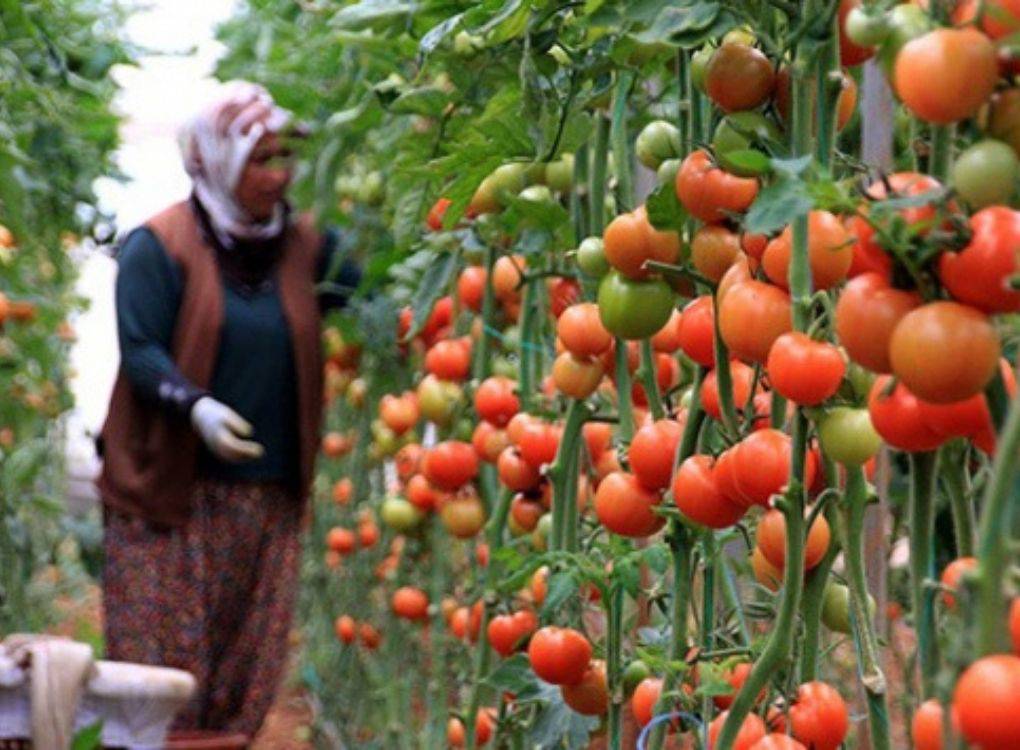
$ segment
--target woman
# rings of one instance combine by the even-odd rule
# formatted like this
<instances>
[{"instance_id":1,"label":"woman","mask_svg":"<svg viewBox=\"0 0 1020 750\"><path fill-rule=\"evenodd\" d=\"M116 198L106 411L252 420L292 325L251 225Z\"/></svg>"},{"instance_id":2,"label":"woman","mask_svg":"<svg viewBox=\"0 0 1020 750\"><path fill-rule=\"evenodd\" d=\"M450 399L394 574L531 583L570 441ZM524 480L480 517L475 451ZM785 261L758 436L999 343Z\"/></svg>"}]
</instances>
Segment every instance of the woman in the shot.
<instances>
[{"instance_id":1,"label":"woman","mask_svg":"<svg viewBox=\"0 0 1020 750\"><path fill-rule=\"evenodd\" d=\"M318 445L321 408L320 305L314 286L335 263L336 237L318 234L308 216L292 217L284 196L292 176L283 136L289 118L260 87L238 82L226 85L217 100L194 119L181 135L184 165L194 184L190 199L166 209L127 237L120 251L116 296L122 364L101 438L104 467L99 482L105 510L104 602L107 658L183 668L196 675L199 691L176 726L256 734L272 700L285 660L299 562L299 533ZM358 269L343 263L337 283L356 286Z\"/></svg>"}]
</instances>

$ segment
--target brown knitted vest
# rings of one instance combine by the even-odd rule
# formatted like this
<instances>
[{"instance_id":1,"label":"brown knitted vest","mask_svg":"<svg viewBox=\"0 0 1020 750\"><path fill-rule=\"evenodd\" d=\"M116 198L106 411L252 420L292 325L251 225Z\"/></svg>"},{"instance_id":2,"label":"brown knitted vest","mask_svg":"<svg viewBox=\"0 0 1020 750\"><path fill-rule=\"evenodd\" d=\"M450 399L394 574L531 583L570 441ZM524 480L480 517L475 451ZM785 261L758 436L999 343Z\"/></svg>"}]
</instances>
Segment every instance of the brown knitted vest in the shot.
<instances>
[{"instance_id":1,"label":"brown knitted vest","mask_svg":"<svg viewBox=\"0 0 1020 750\"><path fill-rule=\"evenodd\" d=\"M141 516L156 523L176 526L187 520L190 510L190 493L195 480L199 440L187 418L171 414L157 404L140 398L121 370L116 381L102 434L104 465L97 484L105 504L118 511ZM222 281L213 250L202 237L197 219L188 203L182 201L146 222L173 260L184 270L184 291L174 331L171 355L182 374L199 388L207 388L212 378L223 318ZM319 311L314 288L316 263L323 239L308 216L302 216L289 228L277 275L283 310L292 335L297 381L300 470L299 499L304 503L310 486L318 446L322 403L322 373Z\"/></svg>"}]
</instances>

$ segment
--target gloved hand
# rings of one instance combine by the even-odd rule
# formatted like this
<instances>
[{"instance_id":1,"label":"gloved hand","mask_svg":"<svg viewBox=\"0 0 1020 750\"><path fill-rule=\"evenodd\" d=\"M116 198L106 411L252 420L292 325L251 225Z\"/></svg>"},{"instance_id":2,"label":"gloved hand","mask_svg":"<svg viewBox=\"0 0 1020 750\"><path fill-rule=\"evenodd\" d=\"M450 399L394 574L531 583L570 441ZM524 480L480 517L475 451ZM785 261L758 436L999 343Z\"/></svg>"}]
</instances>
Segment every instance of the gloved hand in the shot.
<instances>
[{"instance_id":1,"label":"gloved hand","mask_svg":"<svg viewBox=\"0 0 1020 750\"><path fill-rule=\"evenodd\" d=\"M264 447L257 442L243 439L251 436L253 429L251 425L231 408L211 397L205 396L195 402L190 413L191 422L212 453L222 460L234 463L238 463L259 458L264 454Z\"/></svg>"}]
</instances>

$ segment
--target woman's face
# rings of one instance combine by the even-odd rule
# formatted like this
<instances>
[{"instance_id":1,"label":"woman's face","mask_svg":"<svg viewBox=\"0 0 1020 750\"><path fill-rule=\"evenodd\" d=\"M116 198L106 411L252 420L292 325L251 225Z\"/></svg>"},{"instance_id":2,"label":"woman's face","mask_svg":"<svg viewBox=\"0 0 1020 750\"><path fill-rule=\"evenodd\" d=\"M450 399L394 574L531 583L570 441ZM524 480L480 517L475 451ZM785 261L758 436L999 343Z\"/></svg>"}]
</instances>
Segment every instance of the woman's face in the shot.
<instances>
[{"instance_id":1,"label":"woman's face","mask_svg":"<svg viewBox=\"0 0 1020 750\"><path fill-rule=\"evenodd\" d=\"M236 197L242 209L254 220L263 221L271 217L275 206L283 200L291 179L291 152L276 134L266 134L259 141L253 150L242 173L235 192Z\"/></svg>"}]
</instances>

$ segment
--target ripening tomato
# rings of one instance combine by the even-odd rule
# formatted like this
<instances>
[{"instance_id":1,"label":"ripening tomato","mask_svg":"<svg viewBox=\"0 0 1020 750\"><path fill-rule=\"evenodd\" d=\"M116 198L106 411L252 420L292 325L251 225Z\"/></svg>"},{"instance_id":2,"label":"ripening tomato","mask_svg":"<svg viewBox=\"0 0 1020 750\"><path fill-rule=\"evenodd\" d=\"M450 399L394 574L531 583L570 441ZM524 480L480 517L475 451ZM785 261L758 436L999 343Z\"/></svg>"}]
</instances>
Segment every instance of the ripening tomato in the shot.
<instances>
[{"instance_id":1,"label":"ripening tomato","mask_svg":"<svg viewBox=\"0 0 1020 750\"><path fill-rule=\"evenodd\" d=\"M497 470L500 481L507 489L516 492L530 491L538 486L541 476L538 470L522 458L520 452L517 448L510 446L502 451L497 461Z\"/></svg>"},{"instance_id":2,"label":"ripening tomato","mask_svg":"<svg viewBox=\"0 0 1020 750\"><path fill-rule=\"evenodd\" d=\"M848 67L853 67L861 64L875 55L875 47L864 47L854 43L849 37L847 31L847 17L853 9L861 5L861 0L841 0L838 11L840 56L841 64Z\"/></svg>"},{"instance_id":3,"label":"ripening tomato","mask_svg":"<svg viewBox=\"0 0 1020 750\"><path fill-rule=\"evenodd\" d=\"M833 396L839 388L846 371L846 363L838 348L826 342L812 340L808 335L798 332L789 332L776 339L771 348L767 360L766 367L772 387L786 398L801 406L813 406L819 404Z\"/></svg>"},{"instance_id":4,"label":"ripening tomato","mask_svg":"<svg viewBox=\"0 0 1020 750\"><path fill-rule=\"evenodd\" d=\"M464 268L458 278L458 299L463 306L477 313L481 311L487 280L487 274L485 268L480 266L469 266Z\"/></svg>"},{"instance_id":5,"label":"ripening tomato","mask_svg":"<svg viewBox=\"0 0 1020 750\"><path fill-rule=\"evenodd\" d=\"M836 689L825 683L818 681L802 684L798 689L796 698L789 712L792 734L798 741L816 750L838 750L849 731L848 709L845 702Z\"/></svg>"},{"instance_id":6,"label":"ripening tomato","mask_svg":"<svg viewBox=\"0 0 1020 750\"><path fill-rule=\"evenodd\" d=\"M582 435L585 441L589 456L592 462L596 462L609 447L612 440L613 429L610 424L603 422L586 422L582 429Z\"/></svg>"},{"instance_id":7,"label":"ripening tomato","mask_svg":"<svg viewBox=\"0 0 1020 750\"><path fill-rule=\"evenodd\" d=\"M720 334L727 345L731 355L746 361L764 363L773 344L778 337L792 329L791 305L789 295L778 287L759 281L752 280L732 286L720 304L719 321Z\"/></svg>"},{"instance_id":8,"label":"ripening tomato","mask_svg":"<svg viewBox=\"0 0 1020 750\"><path fill-rule=\"evenodd\" d=\"M567 351L579 357L592 357L601 355L610 349L613 343L612 335L603 325L599 315L598 306L593 303L585 302L568 307L557 320L557 334Z\"/></svg>"},{"instance_id":9,"label":"ripening tomato","mask_svg":"<svg viewBox=\"0 0 1020 750\"><path fill-rule=\"evenodd\" d=\"M827 289L837 284L845 278L850 267L853 255L852 238L840 218L828 211L814 210L809 213L808 248L812 282L815 289ZM762 259L762 266L771 281L784 289L788 289L788 275L793 243L793 230L789 225L780 235L768 243Z\"/></svg>"},{"instance_id":10,"label":"ripening tomato","mask_svg":"<svg viewBox=\"0 0 1020 750\"><path fill-rule=\"evenodd\" d=\"M489 642L493 649L503 657L507 657L514 653L528 636L536 630L538 622L536 615L529 610L521 610L512 614L497 615L490 620L487 630Z\"/></svg>"},{"instance_id":11,"label":"ripening tomato","mask_svg":"<svg viewBox=\"0 0 1020 750\"><path fill-rule=\"evenodd\" d=\"M894 289L885 278L876 273L865 273L851 280L844 289L836 306L835 319L838 338L851 360L874 372L881 373L891 372L890 343L896 328L907 314L921 305L921 299L916 293Z\"/></svg>"},{"instance_id":12,"label":"ripening tomato","mask_svg":"<svg viewBox=\"0 0 1020 750\"><path fill-rule=\"evenodd\" d=\"M670 419L662 419L642 427L635 433L628 450L628 459L633 473L644 487L650 490L663 490L669 485L673 472L673 466L676 453L684 429L677 421Z\"/></svg>"},{"instance_id":13,"label":"ripening tomato","mask_svg":"<svg viewBox=\"0 0 1020 750\"><path fill-rule=\"evenodd\" d=\"M347 615L341 615L334 622L334 630L338 640L346 644L351 644L356 640L357 634L357 625L354 619Z\"/></svg>"},{"instance_id":14,"label":"ripening tomato","mask_svg":"<svg viewBox=\"0 0 1020 750\"><path fill-rule=\"evenodd\" d=\"M545 681L557 685L568 685L577 684L585 676L592 654L591 644L583 634L573 629L547 626L535 632L529 645L528 654L533 669L538 676Z\"/></svg>"},{"instance_id":15,"label":"ripening tomato","mask_svg":"<svg viewBox=\"0 0 1020 750\"><path fill-rule=\"evenodd\" d=\"M911 723L911 735L915 750L942 750L943 744L943 708L937 699L929 699L920 705L915 712Z\"/></svg>"},{"instance_id":16,"label":"ripening tomato","mask_svg":"<svg viewBox=\"0 0 1020 750\"><path fill-rule=\"evenodd\" d=\"M753 713L746 716L731 747L735 750L751 750L760 740L766 736L767 730L765 723L760 717ZM721 733L723 725L728 717L728 711L723 711L709 723L708 737L708 746L709 750L716 748L716 744Z\"/></svg>"},{"instance_id":17,"label":"ripening tomato","mask_svg":"<svg viewBox=\"0 0 1020 750\"><path fill-rule=\"evenodd\" d=\"M858 94L858 89L855 79L845 71L840 71L840 93L835 103L836 111L836 128L840 131L844 129L851 119L856 109ZM776 82L775 104L783 123L790 123L792 102L792 84L790 67L785 65L778 71ZM811 102L812 124L816 126L817 122L816 110L817 102L813 86L806 87Z\"/></svg>"},{"instance_id":18,"label":"ripening tomato","mask_svg":"<svg viewBox=\"0 0 1020 750\"><path fill-rule=\"evenodd\" d=\"M948 124L974 116L994 91L999 75L995 46L985 35L971 28L958 29L940 28L908 41L895 57L894 88L906 107L919 118L933 123ZM931 81L937 81L938 85L931 85Z\"/></svg>"},{"instance_id":19,"label":"ripening tomato","mask_svg":"<svg viewBox=\"0 0 1020 750\"><path fill-rule=\"evenodd\" d=\"M470 338L440 341L433 345L426 354L424 363L426 371L443 380L452 381L462 381L467 377L470 371L471 359L471 349Z\"/></svg>"},{"instance_id":20,"label":"ripening tomato","mask_svg":"<svg viewBox=\"0 0 1020 750\"><path fill-rule=\"evenodd\" d=\"M506 426L519 411L520 403L514 391L516 383L508 378L500 376L492 376L483 381L475 391L474 404L479 417L498 427Z\"/></svg>"},{"instance_id":21,"label":"ripening tomato","mask_svg":"<svg viewBox=\"0 0 1020 750\"><path fill-rule=\"evenodd\" d=\"M451 204L451 200L447 198L441 197L433 204L428 213L426 220L427 226L434 231L440 231L443 227L443 219L447 210Z\"/></svg>"},{"instance_id":22,"label":"ripening tomato","mask_svg":"<svg viewBox=\"0 0 1020 750\"><path fill-rule=\"evenodd\" d=\"M780 510L768 510L760 521L757 530L757 545L768 562L780 571L785 567L786 549L786 519ZM806 538L804 566L806 570L811 570L820 563L829 547L831 536L829 525L823 515L818 515L809 530Z\"/></svg>"},{"instance_id":23,"label":"ripening tomato","mask_svg":"<svg viewBox=\"0 0 1020 750\"><path fill-rule=\"evenodd\" d=\"M745 511L744 507L729 500L720 489L713 471L714 461L709 455L695 455L689 457L679 466L672 483L672 491L675 504L686 517L694 522L709 528L720 529L730 527L743 517Z\"/></svg>"},{"instance_id":24,"label":"ripening tomato","mask_svg":"<svg viewBox=\"0 0 1020 750\"><path fill-rule=\"evenodd\" d=\"M597 390L604 376L603 365L599 359L588 357L580 358L569 352L564 352L555 359L552 370L552 377L558 391L571 398L579 400L587 399Z\"/></svg>"},{"instance_id":25,"label":"ripening tomato","mask_svg":"<svg viewBox=\"0 0 1020 750\"><path fill-rule=\"evenodd\" d=\"M361 623L358 630L359 639L364 647L369 650L375 650L380 644L382 640L382 635L375 627L368 623Z\"/></svg>"},{"instance_id":26,"label":"ripening tomato","mask_svg":"<svg viewBox=\"0 0 1020 750\"><path fill-rule=\"evenodd\" d=\"M560 689L563 700L574 711L585 716L601 716L608 711L609 697L605 662L601 660L592 660L578 683L570 685L561 685Z\"/></svg>"},{"instance_id":27,"label":"ripening tomato","mask_svg":"<svg viewBox=\"0 0 1020 750\"><path fill-rule=\"evenodd\" d=\"M940 578L941 585L949 591L942 591L942 600L948 610L955 610L957 602L953 592L957 590L964 575L978 568L978 560L973 557L961 557L949 563L944 569Z\"/></svg>"},{"instance_id":28,"label":"ripening tomato","mask_svg":"<svg viewBox=\"0 0 1020 750\"><path fill-rule=\"evenodd\" d=\"M394 592L392 599L392 610L400 618L411 620L422 620L427 618L429 601L427 594L423 591L413 587L406 586L398 589Z\"/></svg>"},{"instance_id":29,"label":"ripening tomato","mask_svg":"<svg viewBox=\"0 0 1020 750\"><path fill-rule=\"evenodd\" d=\"M678 338L680 347L687 356L697 363L706 367L714 367L714 308L712 295L703 295L688 303L683 309L679 323Z\"/></svg>"},{"instance_id":30,"label":"ripening tomato","mask_svg":"<svg viewBox=\"0 0 1020 750\"><path fill-rule=\"evenodd\" d=\"M827 410L817 422L819 441L826 457L844 466L860 466L873 459L881 447L881 437L872 424L869 413L866 409L844 406L836 406Z\"/></svg>"},{"instance_id":31,"label":"ripening tomato","mask_svg":"<svg viewBox=\"0 0 1020 750\"><path fill-rule=\"evenodd\" d=\"M334 527L329 530L326 539L326 544L329 549L343 555L353 552L357 543L357 539L355 533L349 529L341 527Z\"/></svg>"},{"instance_id":32,"label":"ripening tomato","mask_svg":"<svg viewBox=\"0 0 1020 750\"><path fill-rule=\"evenodd\" d=\"M520 298L520 288L523 283L522 271L526 270L527 262L525 257L520 255L504 256L498 258L493 268L492 283L495 297L502 301L512 301Z\"/></svg>"},{"instance_id":33,"label":"ripening tomato","mask_svg":"<svg viewBox=\"0 0 1020 750\"><path fill-rule=\"evenodd\" d=\"M420 418L420 411L417 399L409 395L399 397L387 393L380 401L379 411L381 420L397 435L402 435L415 426Z\"/></svg>"},{"instance_id":34,"label":"ripening tomato","mask_svg":"<svg viewBox=\"0 0 1020 750\"><path fill-rule=\"evenodd\" d=\"M754 380L754 369L736 360L730 360L730 372L734 404L737 409L742 409L744 405L751 396L751 390ZM700 395L701 406L708 415L717 420L721 419L721 403L719 399L718 383L716 370L711 370L703 380Z\"/></svg>"},{"instance_id":35,"label":"ripening tomato","mask_svg":"<svg viewBox=\"0 0 1020 750\"><path fill-rule=\"evenodd\" d=\"M725 710L730 708L736 696L752 672L753 666L748 662L737 662L721 673L721 678L733 688L731 693L720 695L715 695L711 698L718 709ZM762 700L766 694L762 691L756 699L756 703Z\"/></svg>"},{"instance_id":36,"label":"ripening tomato","mask_svg":"<svg viewBox=\"0 0 1020 750\"><path fill-rule=\"evenodd\" d=\"M524 494L518 494L512 499L510 507L510 518L517 529L522 533L528 533L535 530L546 511L542 503L534 498Z\"/></svg>"},{"instance_id":37,"label":"ripening tomato","mask_svg":"<svg viewBox=\"0 0 1020 750\"><path fill-rule=\"evenodd\" d=\"M774 592L778 591L783 582L783 570L777 568L766 559L760 548L756 546L753 550L750 558L750 562L756 581L761 585Z\"/></svg>"},{"instance_id":38,"label":"ripening tomato","mask_svg":"<svg viewBox=\"0 0 1020 750\"><path fill-rule=\"evenodd\" d=\"M595 511L600 522L610 531L619 535L634 538L643 538L655 533L665 524L665 518L654 512L661 499L659 492L646 489L633 474L617 471L608 475L599 483L594 500Z\"/></svg>"},{"instance_id":39,"label":"ripening tomato","mask_svg":"<svg viewBox=\"0 0 1020 750\"><path fill-rule=\"evenodd\" d=\"M731 213L741 213L747 210L757 197L758 185L756 179L736 177L725 172L714 165L708 152L697 149L684 160L677 174L675 186L678 199L692 216L706 223L716 223L726 220Z\"/></svg>"},{"instance_id":40,"label":"ripening tomato","mask_svg":"<svg viewBox=\"0 0 1020 750\"><path fill-rule=\"evenodd\" d=\"M869 395L868 408L873 427L891 447L910 452L921 452L933 450L943 443L945 438L927 425L922 417L921 402L901 383L897 383L892 391L888 392L893 379L888 376L880 376L874 383Z\"/></svg>"},{"instance_id":41,"label":"ripening tomato","mask_svg":"<svg viewBox=\"0 0 1020 750\"><path fill-rule=\"evenodd\" d=\"M749 750L808 750L803 744L785 734L774 732L764 737L751 746Z\"/></svg>"},{"instance_id":42,"label":"ripening tomato","mask_svg":"<svg viewBox=\"0 0 1020 750\"><path fill-rule=\"evenodd\" d=\"M549 301L549 309L553 316L557 318L569 307L579 302L581 291L580 286L575 279L567 277L561 277L547 280L547 286Z\"/></svg>"},{"instance_id":43,"label":"ripening tomato","mask_svg":"<svg viewBox=\"0 0 1020 750\"><path fill-rule=\"evenodd\" d=\"M772 64L760 50L746 44L724 43L713 54L706 69L705 82L706 93L723 111L732 112L755 109L770 99L775 86L775 75Z\"/></svg>"},{"instance_id":44,"label":"ripening tomato","mask_svg":"<svg viewBox=\"0 0 1020 750\"><path fill-rule=\"evenodd\" d=\"M449 498L440 506L439 514L445 529L454 536L460 539L468 539L473 537L481 530L485 523L485 509L481 501L476 494L471 493Z\"/></svg>"},{"instance_id":45,"label":"ripening tomato","mask_svg":"<svg viewBox=\"0 0 1020 750\"><path fill-rule=\"evenodd\" d=\"M682 314L679 310L674 309L671 314L670 318L662 328L651 337L652 346L654 351L661 354L673 354L681 347L680 340L680 330Z\"/></svg>"},{"instance_id":46,"label":"ripening tomato","mask_svg":"<svg viewBox=\"0 0 1020 750\"><path fill-rule=\"evenodd\" d=\"M986 396L981 393L964 400L947 404L934 404L919 400L921 419L931 430L947 439L954 437L967 437L974 441L975 445L986 452L994 453L996 442L996 431L991 419ZM1016 395L1017 386L1013 369L1005 359L1000 359L1000 371L1008 393L1011 397Z\"/></svg>"},{"instance_id":47,"label":"ripening tomato","mask_svg":"<svg viewBox=\"0 0 1020 750\"><path fill-rule=\"evenodd\" d=\"M679 235L674 231L660 231L655 229L648 220L643 206L630 213L620 215L613 219L606 228L603 238L603 245L605 256L610 265L626 277L634 279L645 279L649 273L643 266L646 261L669 263L675 263L679 257L680 247Z\"/></svg>"},{"instance_id":48,"label":"ripening tomato","mask_svg":"<svg viewBox=\"0 0 1020 750\"><path fill-rule=\"evenodd\" d=\"M1016 720L1020 712L1020 658L1012 655L999 654L984 657L972 663L958 680L953 697L953 708L962 734L967 741L985 750L1009 750L1020 746L1020 723Z\"/></svg>"},{"instance_id":49,"label":"ripening tomato","mask_svg":"<svg viewBox=\"0 0 1020 750\"><path fill-rule=\"evenodd\" d=\"M423 464L423 475L433 486L447 490L455 490L469 482L478 474L478 460L474 450L470 444L458 441L447 441L438 444L426 452Z\"/></svg>"},{"instance_id":50,"label":"ripening tomato","mask_svg":"<svg viewBox=\"0 0 1020 750\"><path fill-rule=\"evenodd\" d=\"M1020 246L1020 213L1005 206L993 206L975 213L970 219L971 241L960 253L946 252L939 257L938 271L940 279L954 298L987 313L1020 311L1020 292L1009 287L1011 279L1017 272L1016 248Z\"/></svg>"},{"instance_id":51,"label":"ripening tomato","mask_svg":"<svg viewBox=\"0 0 1020 750\"><path fill-rule=\"evenodd\" d=\"M506 431L498 428L486 420L481 420L476 427L472 435L472 444L479 458L488 463L495 463L502 452L510 443Z\"/></svg>"},{"instance_id":52,"label":"ripening tomato","mask_svg":"<svg viewBox=\"0 0 1020 750\"><path fill-rule=\"evenodd\" d=\"M995 374L1001 351L998 335L986 316L975 309L953 302L931 302L904 315L894 331L890 343L890 356L893 372L911 392L923 400L935 403L949 403L966 399L982 391Z\"/></svg>"},{"instance_id":53,"label":"ripening tomato","mask_svg":"<svg viewBox=\"0 0 1020 750\"><path fill-rule=\"evenodd\" d=\"M533 420L524 428L517 443L521 455L527 463L537 468L554 461L559 444L562 429L556 425L539 420Z\"/></svg>"},{"instance_id":54,"label":"ripening tomato","mask_svg":"<svg viewBox=\"0 0 1020 750\"><path fill-rule=\"evenodd\" d=\"M655 714L655 709L663 688L663 679L654 677L647 677L638 684L631 697L631 710L639 726L643 727L650 723Z\"/></svg>"},{"instance_id":55,"label":"ripening tomato","mask_svg":"<svg viewBox=\"0 0 1020 750\"><path fill-rule=\"evenodd\" d=\"M722 225L716 224L702 226L693 237L690 250L692 263L698 272L713 282L718 283L726 272L742 253L739 235Z\"/></svg>"},{"instance_id":56,"label":"ripening tomato","mask_svg":"<svg viewBox=\"0 0 1020 750\"><path fill-rule=\"evenodd\" d=\"M674 308L675 295L667 283L661 279L652 278L642 281L630 279L612 270L604 277L599 286L597 300L601 322L610 332L625 339L634 340L652 336L668 322Z\"/></svg>"}]
</instances>

